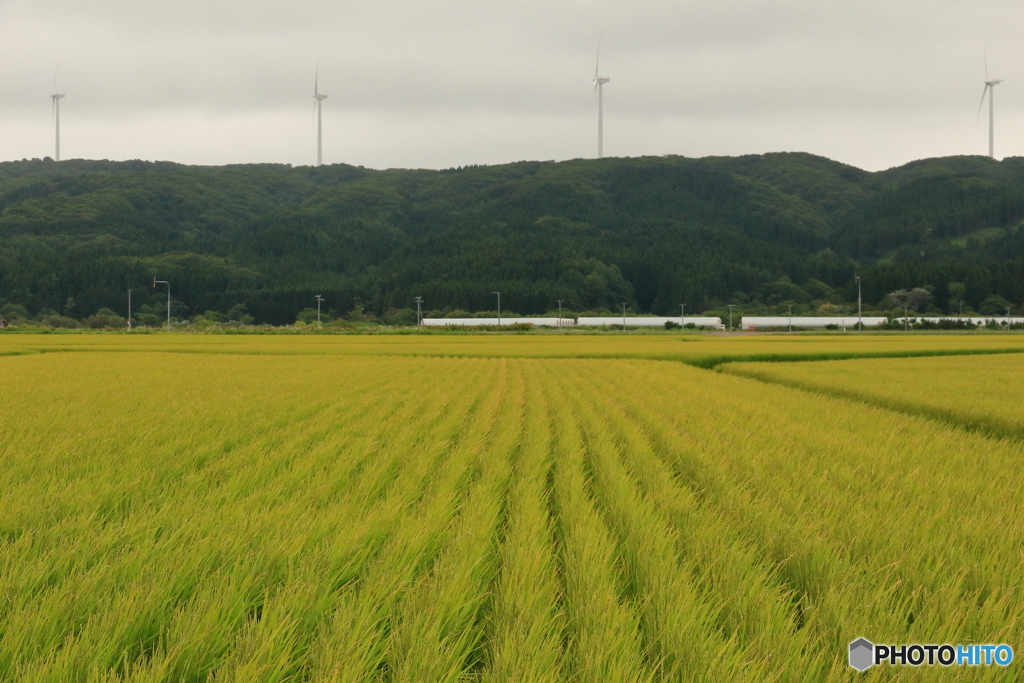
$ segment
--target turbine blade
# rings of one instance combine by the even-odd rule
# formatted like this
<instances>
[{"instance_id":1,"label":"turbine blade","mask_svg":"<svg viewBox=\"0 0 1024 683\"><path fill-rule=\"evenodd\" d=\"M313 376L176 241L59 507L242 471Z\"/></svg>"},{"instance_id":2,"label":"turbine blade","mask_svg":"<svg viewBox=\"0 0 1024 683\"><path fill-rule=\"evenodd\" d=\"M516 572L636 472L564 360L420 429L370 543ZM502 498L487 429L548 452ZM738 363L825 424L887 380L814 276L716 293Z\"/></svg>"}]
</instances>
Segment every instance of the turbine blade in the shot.
<instances>
[{"instance_id":1,"label":"turbine blade","mask_svg":"<svg viewBox=\"0 0 1024 683\"><path fill-rule=\"evenodd\" d=\"M980 102L978 112L976 117L976 121L980 119L980 114L988 91L991 86L987 82L983 90L983 94Z\"/></svg>"},{"instance_id":2,"label":"turbine blade","mask_svg":"<svg viewBox=\"0 0 1024 683\"><path fill-rule=\"evenodd\" d=\"M989 79L988 73L987 58L987 46L985 46L984 54L985 76L985 80L988 81Z\"/></svg>"},{"instance_id":3,"label":"turbine blade","mask_svg":"<svg viewBox=\"0 0 1024 683\"><path fill-rule=\"evenodd\" d=\"M595 81L599 76L599 69L600 49L601 37L599 33L599 39L597 47L596 59L595 64L595 77L594 75Z\"/></svg>"}]
</instances>

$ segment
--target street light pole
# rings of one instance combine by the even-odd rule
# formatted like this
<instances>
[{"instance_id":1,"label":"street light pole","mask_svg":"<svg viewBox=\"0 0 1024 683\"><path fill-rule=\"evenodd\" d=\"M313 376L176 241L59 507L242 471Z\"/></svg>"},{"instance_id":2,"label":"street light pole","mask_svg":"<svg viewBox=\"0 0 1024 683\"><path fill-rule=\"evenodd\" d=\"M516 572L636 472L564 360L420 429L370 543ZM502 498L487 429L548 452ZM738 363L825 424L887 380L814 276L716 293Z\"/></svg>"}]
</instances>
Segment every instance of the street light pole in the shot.
<instances>
[{"instance_id":1,"label":"street light pole","mask_svg":"<svg viewBox=\"0 0 1024 683\"><path fill-rule=\"evenodd\" d=\"M323 299L321 295L316 295L315 298L317 302L317 316L318 328L321 328L321 303Z\"/></svg>"},{"instance_id":2,"label":"street light pole","mask_svg":"<svg viewBox=\"0 0 1024 683\"><path fill-rule=\"evenodd\" d=\"M423 301L422 297L416 296L414 300L417 306L417 326L422 326L422 315L421 306Z\"/></svg>"},{"instance_id":3,"label":"street light pole","mask_svg":"<svg viewBox=\"0 0 1024 683\"><path fill-rule=\"evenodd\" d=\"M500 296L500 291L492 291L492 294L497 294L497 305L498 325L500 328L501 324L501 319Z\"/></svg>"},{"instance_id":4,"label":"street light pole","mask_svg":"<svg viewBox=\"0 0 1024 683\"><path fill-rule=\"evenodd\" d=\"M167 328L170 329L171 325L171 301L170 286L168 281L157 281L154 276L154 280L153 287L155 288L157 284L167 284Z\"/></svg>"},{"instance_id":5,"label":"street light pole","mask_svg":"<svg viewBox=\"0 0 1024 683\"><path fill-rule=\"evenodd\" d=\"M858 329L860 332L863 328L862 321L862 308L861 285L861 280L858 275L854 275L857 282L858 290Z\"/></svg>"}]
</instances>

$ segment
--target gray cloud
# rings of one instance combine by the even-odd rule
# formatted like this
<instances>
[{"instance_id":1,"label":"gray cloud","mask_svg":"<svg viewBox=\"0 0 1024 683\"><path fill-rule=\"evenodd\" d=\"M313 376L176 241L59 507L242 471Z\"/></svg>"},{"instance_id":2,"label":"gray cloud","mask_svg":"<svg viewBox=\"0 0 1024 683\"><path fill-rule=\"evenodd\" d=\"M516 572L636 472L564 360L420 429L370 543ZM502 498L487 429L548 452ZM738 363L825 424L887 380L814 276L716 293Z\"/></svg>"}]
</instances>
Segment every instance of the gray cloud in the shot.
<instances>
[{"instance_id":1,"label":"gray cloud","mask_svg":"<svg viewBox=\"0 0 1024 683\"><path fill-rule=\"evenodd\" d=\"M873 170L928 156L986 152L987 127L975 118L984 78L983 51L987 44L991 76L1007 79L997 90L997 156L1024 155L1024 50L1017 36L1024 9L1019 0L839 0L723 0L716 2L525 0L511 4L470 0L363 0L343 2L258 0L0 0L0 160L51 154L50 95L56 63L62 100L63 157L170 159L187 163L312 162L312 80L317 59L324 92L325 161L384 166L429 167L594 155L596 130L592 79L597 35L602 32L602 73L612 79L605 91L607 155L678 154L693 156L796 150L821 154Z\"/></svg>"}]
</instances>

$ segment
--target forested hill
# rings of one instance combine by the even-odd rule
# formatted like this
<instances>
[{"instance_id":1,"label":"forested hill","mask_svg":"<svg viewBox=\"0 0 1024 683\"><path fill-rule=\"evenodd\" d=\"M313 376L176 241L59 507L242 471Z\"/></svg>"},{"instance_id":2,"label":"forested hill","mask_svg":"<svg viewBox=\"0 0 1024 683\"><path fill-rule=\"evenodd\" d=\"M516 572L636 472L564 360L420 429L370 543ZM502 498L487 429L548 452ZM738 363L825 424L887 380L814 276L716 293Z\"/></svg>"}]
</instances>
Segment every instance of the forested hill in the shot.
<instances>
[{"instance_id":1,"label":"forested hill","mask_svg":"<svg viewBox=\"0 0 1024 683\"><path fill-rule=\"evenodd\" d=\"M500 289L503 309L529 315L554 310L560 298L568 310L616 309L626 301L634 311L670 314L684 301L694 314L735 302L745 311L801 310L856 301L855 271L861 275L866 305L887 305L886 294L898 288L929 287L934 311L953 308L948 283L965 284L965 309L1024 303L1024 158L957 157L925 160L874 174L808 154L782 153L731 158L690 159L677 157L530 162L444 170L372 170L343 165L314 168L268 164L197 168L169 163L35 160L0 164L0 307L22 306L32 315L50 311L81 319L105 307L124 315L128 288L139 305L160 303L167 294L152 288L153 277L171 282L175 316L183 317L245 305L258 322L288 323L319 294L342 315L353 309L387 317L422 295L427 310L493 310Z\"/></svg>"}]
</instances>

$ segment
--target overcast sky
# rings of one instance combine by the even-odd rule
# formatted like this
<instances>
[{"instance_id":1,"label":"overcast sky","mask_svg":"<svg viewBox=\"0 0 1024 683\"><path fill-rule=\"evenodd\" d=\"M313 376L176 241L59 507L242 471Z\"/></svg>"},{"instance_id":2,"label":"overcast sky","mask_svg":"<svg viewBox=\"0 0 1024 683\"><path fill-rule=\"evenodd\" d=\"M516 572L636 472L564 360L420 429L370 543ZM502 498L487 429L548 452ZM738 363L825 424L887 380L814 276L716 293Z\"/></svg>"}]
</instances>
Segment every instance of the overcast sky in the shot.
<instances>
[{"instance_id":1,"label":"overcast sky","mask_svg":"<svg viewBox=\"0 0 1024 683\"><path fill-rule=\"evenodd\" d=\"M324 162L371 166L441 168L532 159L565 159L596 156L597 115L593 86L596 47L601 34L601 73L612 80L605 88L605 156L678 155L693 157L789 151L806 151L874 171L925 157L987 153L987 107L977 119L985 78L985 50L990 77L1007 80L996 88L996 157L1024 156L1024 0L470 0L0 0L0 161L53 155L52 101L55 73L61 100L62 158L168 160L191 164L273 162L309 165L316 161L313 84L317 60L324 101Z\"/></svg>"}]
</instances>

